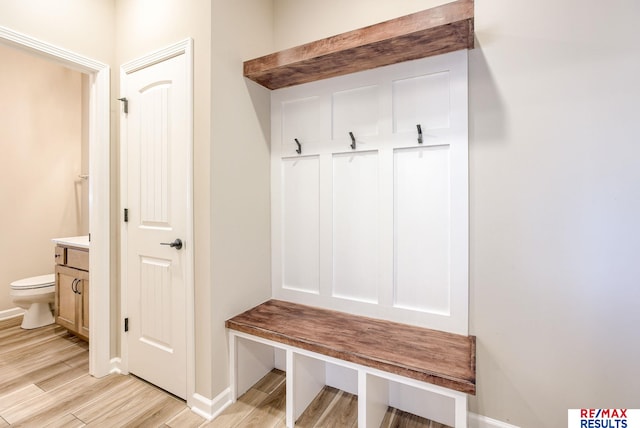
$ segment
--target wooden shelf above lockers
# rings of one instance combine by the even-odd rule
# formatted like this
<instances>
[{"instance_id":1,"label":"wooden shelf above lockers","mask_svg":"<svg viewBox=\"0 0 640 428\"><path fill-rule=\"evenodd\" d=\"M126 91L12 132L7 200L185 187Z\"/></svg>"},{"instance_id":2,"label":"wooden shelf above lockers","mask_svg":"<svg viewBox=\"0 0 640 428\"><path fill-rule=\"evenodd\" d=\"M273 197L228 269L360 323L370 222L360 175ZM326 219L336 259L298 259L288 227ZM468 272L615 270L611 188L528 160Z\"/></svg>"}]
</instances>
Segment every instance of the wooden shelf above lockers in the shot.
<instances>
[{"instance_id":1,"label":"wooden shelf above lockers","mask_svg":"<svg viewBox=\"0 0 640 428\"><path fill-rule=\"evenodd\" d=\"M474 0L459 0L433 8L281 51L244 62L244 76L269 89L277 89L407 61L464 49L472 49L474 45Z\"/></svg>"}]
</instances>

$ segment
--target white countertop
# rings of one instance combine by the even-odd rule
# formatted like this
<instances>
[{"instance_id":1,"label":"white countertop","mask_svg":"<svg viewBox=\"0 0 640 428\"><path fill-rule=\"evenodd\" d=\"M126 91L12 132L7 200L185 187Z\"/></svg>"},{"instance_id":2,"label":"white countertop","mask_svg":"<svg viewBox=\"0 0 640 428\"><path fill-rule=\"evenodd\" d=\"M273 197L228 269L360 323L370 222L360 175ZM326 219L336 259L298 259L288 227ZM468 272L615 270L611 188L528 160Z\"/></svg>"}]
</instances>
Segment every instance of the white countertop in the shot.
<instances>
[{"instance_id":1,"label":"white countertop","mask_svg":"<svg viewBox=\"0 0 640 428\"><path fill-rule=\"evenodd\" d=\"M61 238L57 238L51 239L54 243L66 246L70 246L82 248L90 248L89 238L87 234L87 236L81 236Z\"/></svg>"}]
</instances>

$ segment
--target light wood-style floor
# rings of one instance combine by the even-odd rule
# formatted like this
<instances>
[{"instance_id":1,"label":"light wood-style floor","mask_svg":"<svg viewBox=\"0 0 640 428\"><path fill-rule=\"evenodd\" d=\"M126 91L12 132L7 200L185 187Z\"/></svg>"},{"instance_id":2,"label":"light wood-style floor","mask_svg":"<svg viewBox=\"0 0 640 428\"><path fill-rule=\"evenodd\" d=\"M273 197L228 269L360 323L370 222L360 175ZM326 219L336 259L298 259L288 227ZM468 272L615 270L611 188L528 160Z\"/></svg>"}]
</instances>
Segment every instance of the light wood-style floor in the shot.
<instances>
[{"instance_id":1,"label":"light wood-style floor","mask_svg":"<svg viewBox=\"0 0 640 428\"><path fill-rule=\"evenodd\" d=\"M63 328L53 325L33 330L20 329L21 317L0 321L0 426L25 427L62 427L69 428L86 426L105 427L137 426L198 427L206 421L189 410L183 401L133 376L111 375L97 379L88 374L88 344L70 334Z\"/></svg>"},{"instance_id":2,"label":"light wood-style floor","mask_svg":"<svg viewBox=\"0 0 640 428\"><path fill-rule=\"evenodd\" d=\"M285 427L285 376L284 372L274 369L222 413L219 417L205 425L206 427L225 428L266 427L280 428ZM296 427L305 428L346 428L357 427L357 396L326 386L318 395L296 422ZM390 407L387 412L380 428L449 428L446 426Z\"/></svg>"},{"instance_id":3,"label":"light wood-style floor","mask_svg":"<svg viewBox=\"0 0 640 428\"><path fill-rule=\"evenodd\" d=\"M113 374L97 380L88 374L88 344L68 333L63 328L53 325L33 330L20 329L21 317L0 321L0 427L110 427L237 428L254 427L258 428L285 427L285 374L274 369L213 421L207 421L189 410L185 402L136 377ZM357 396L326 386L298 420L296 426L305 428L320 427L357 427ZM443 428L444 426L390 407L381 427L388 428Z\"/></svg>"}]
</instances>

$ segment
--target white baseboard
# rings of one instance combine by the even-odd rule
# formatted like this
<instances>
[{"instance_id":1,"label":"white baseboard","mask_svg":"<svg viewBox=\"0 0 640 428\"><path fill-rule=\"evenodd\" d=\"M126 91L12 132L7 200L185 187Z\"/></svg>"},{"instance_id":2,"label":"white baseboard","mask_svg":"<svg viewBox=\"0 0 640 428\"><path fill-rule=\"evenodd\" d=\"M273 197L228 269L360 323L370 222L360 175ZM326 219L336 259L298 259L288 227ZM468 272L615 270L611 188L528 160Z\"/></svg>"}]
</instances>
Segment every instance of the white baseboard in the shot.
<instances>
[{"instance_id":1,"label":"white baseboard","mask_svg":"<svg viewBox=\"0 0 640 428\"><path fill-rule=\"evenodd\" d=\"M24 310L20 308L16 307L11 309L0 311L0 320L3 320L12 318L23 315L24 314Z\"/></svg>"},{"instance_id":2,"label":"white baseboard","mask_svg":"<svg viewBox=\"0 0 640 428\"><path fill-rule=\"evenodd\" d=\"M228 407L231 403L231 398L230 387L224 390L217 396L211 400L196 393L193 394L191 406L191 411L208 420L212 420Z\"/></svg>"},{"instance_id":3,"label":"white baseboard","mask_svg":"<svg viewBox=\"0 0 640 428\"><path fill-rule=\"evenodd\" d=\"M510 424L473 413L469 413L468 424L469 428L520 428L515 425Z\"/></svg>"}]
</instances>

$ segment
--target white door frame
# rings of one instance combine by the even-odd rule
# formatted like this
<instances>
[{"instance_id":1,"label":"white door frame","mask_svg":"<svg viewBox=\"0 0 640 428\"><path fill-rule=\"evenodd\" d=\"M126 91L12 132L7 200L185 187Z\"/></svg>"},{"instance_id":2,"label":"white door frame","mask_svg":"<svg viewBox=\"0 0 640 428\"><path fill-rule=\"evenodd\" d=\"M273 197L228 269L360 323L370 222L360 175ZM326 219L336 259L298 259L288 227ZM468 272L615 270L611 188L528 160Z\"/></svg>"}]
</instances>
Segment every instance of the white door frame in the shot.
<instances>
[{"instance_id":1,"label":"white door frame","mask_svg":"<svg viewBox=\"0 0 640 428\"><path fill-rule=\"evenodd\" d=\"M195 342L194 257L193 246L194 238L193 207L193 40L189 38L180 42L126 63L120 67L120 76L121 88L126 75L155 64L183 54L186 56L187 78L186 86L187 94L187 106L188 140L189 148L187 156L189 168L187 179L187 230L185 238L186 245L184 250L186 258L185 268L186 292L186 326L187 404L191 407L197 406L202 399L195 393ZM128 172L127 130L121 121L120 132L120 187L121 207L126 207L128 194ZM118 325L123 326L124 318L128 312L127 305L127 229L123 227L121 231L121 288L120 313L125 315ZM120 337L120 344L123 372L128 374L128 346L126 337L123 333ZM127 97L122 92L119 97Z\"/></svg>"},{"instance_id":2,"label":"white door frame","mask_svg":"<svg viewBox=\"0 0 640 428\"><path fill-rule=\"evenodd\" d=\"M89 373L97 377L105 376L115 369L110 358L110 326L111 266L110 253L111 249L110 234L110 114L110 75L109 66L70 51L36 39L0 25L0 43L19 49L88 75L90 79L89 110L89 148L90 152L89 169L89 207L91 240L90 275L91 288L89 309L91 316L91 325L89 339Z\"/></svg>"}]
</instances>

